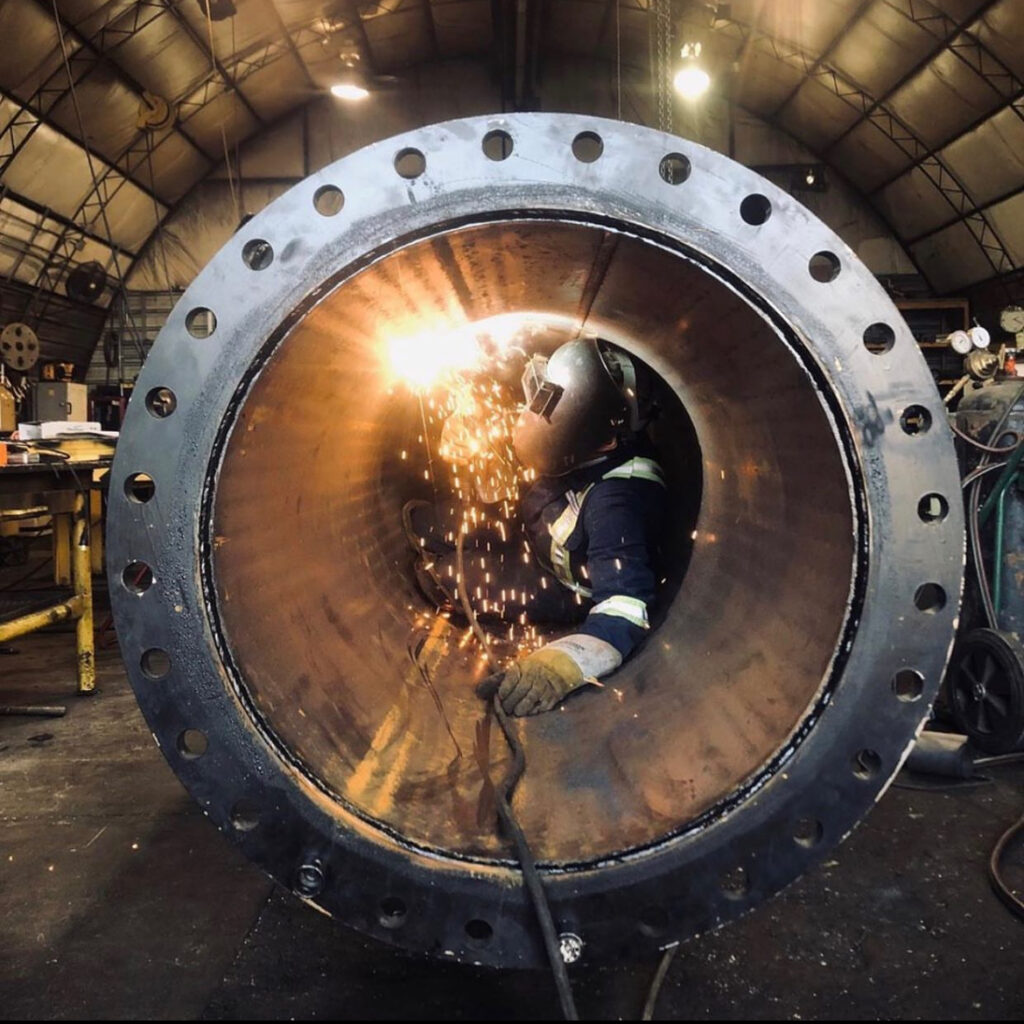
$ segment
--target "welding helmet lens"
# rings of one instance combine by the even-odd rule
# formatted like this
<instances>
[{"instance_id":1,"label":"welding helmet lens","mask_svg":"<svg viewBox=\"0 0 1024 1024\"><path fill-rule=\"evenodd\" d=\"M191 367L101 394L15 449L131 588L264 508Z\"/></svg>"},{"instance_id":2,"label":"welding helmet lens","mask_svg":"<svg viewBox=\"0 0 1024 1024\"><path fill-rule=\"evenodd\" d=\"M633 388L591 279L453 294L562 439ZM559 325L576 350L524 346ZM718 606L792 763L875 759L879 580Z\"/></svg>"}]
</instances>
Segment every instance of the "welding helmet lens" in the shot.
<instances>
[{"instance_id":1,"label":"welding helmet lens","mask_svg":"<svg viewBox=\"0 0 1024 1024\"><path fill-rule=\"evenodd\" d=\"M533 356L528 361L522 377L522 384L526 409L530 412L542 417L550 417L565 388L547 379L548 358L543 356Z\"/></svg>"},{"instance_id":2,"label":"welding helmet lens","mask_svg":"<svg viewBox=\"0 0 1024 1024\"><path fill-rule=\"evenodd\" d=\"M584 338L562 344L549 359L535 356L528 363L522 378L525 406L513 431L513 444L521 463L543 475L556 475L567 472L614 439L617 431L629 419L627 401L595 338Z\"/></svg>"}]
</instances>

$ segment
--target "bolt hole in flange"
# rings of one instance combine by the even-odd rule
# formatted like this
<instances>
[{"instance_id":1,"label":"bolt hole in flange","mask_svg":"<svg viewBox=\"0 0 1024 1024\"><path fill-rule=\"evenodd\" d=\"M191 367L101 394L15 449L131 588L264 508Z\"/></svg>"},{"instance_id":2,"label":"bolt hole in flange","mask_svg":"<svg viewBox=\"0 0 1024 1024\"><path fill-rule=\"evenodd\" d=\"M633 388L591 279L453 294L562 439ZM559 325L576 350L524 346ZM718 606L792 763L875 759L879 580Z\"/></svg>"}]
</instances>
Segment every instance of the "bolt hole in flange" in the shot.
<instances>
[{"instance_id":1,"label":"bolt hole in flange","mask_svg":"<svg viewBox=\"0 0 1024 1024\"><path fill-rule=\"evenodd\" d=\"M242 259L246 266L255 271L261 271L270 266L274 258L274 251L270 243L262 239L251 239L244 244L242 251Z\"/></svg>"},{"instance_id":2,"label":"bolt hole in flange","mask_svg":"<svg viewBox=\"0 0 1024 1024\"><path fill-rule=\"evenodd\" d=\"M893 676L891 684L894 693L898 699L904 702L914 702L919 701L923 693L925 680L921 673L913 669L906 668L900 670Z\"/></svg>"},{"instance_id":3,"label":"bolt hole in flange","mask_svg":"<svg viewBox=\"0 0 1024 1024\"><path fill-rule=\"evenodd\" d=\"M124 485L125 496L132 502L138 504L144 504L150 501L155 495L156 487L154 480L149 474L142 472L132 474L126 478Z\"/></svg>"},{"instance_id":4,"label":"bolt hole in flange","mask_svg":"<svg viewBox=\"0 0 1024 1024\"><path fill-rule=\"evenodd\" d=\"M895 332L888 324L881 322L876 322L865 328L862 338L865 347L874 354L881 355L891 351L895 343Z\"/></svg>"},{"instance_id":5,"label":"bolt hole in flange","mask_svg":"<svg viewBox=\"0 0 1024 1024\"><path fill-rule=\"evenodd\" d=\"M122 572L122 581L126 589L137 595L142 595L151 587L154 581L154 575L150 566L144 562L138 561L133 561L126 566Z\"/></svg>"},{"instance_id":6,"label":"bolt hole in flange","mask_svg":"<svg viewBox=\"0 0 1024 1024\"><path fill-rule=\"evenodd\" d=\"M949 513L949 504L946 498L938 493L932 492L921 497L918 503L918 515L923 522L930 523L941 523L946 519Z\"/></svg>"},{"instance_id":7,"label":"bolt hole in flange","mask_svg":"<svg viewBox=\"0 0 1024 1024\"><path fill-rule=\"evenodd\" d=\"M493 936L493 928L488 922L481 919L472 919L465 924L465 934L472 944L481 945L487 945Z\"/></svg>"},{"instance_id":8,"label":"bolt hole in flange","mask_svg":"<svg viewBox=\"0 0 1024 1024\"><path fill-rule=\"evenodd\" d=\"M941 610L946 604L946 592L941 586L935 583L929 582L918 587L915 593L914 602L917 609L928 614L934 614Z\"/></svg>"},{"instance_id":9,"label":"bolt hole in flange","mask_svg":"<svg viewBox=\"0 0 1024 1024\"><path fill-rule=\"evenodd\" d=\"M771 215L772 209L770 200L762 194L752 194L745 197L740 204L740 213L743 220L751 226L760 226L767 222Z\"/></svg>"},{"instance_id":10,"label":"bolt hole in flange","mask_svg":"<svg viewBox=\"0 0 1024 1024\"><path fill-rule=\"evenodd\" d=\"M216 329L217 319L213 311L205 307L195 307L186 314L185 325L188 332L193 338L202 339L210 337Z\"/></svg>"},{"instance_id":11,"label":"bolt hole in flange","mask_svg":"<svg viewBox=\"0 0 1024 1024\"><path fill-rule=\"evenodd\" d=\"M150 414L156 418L163 419L173 414L177 406L177 399L173 390L166 387L157 387L150 390L146 396L146 407Z\"/></svg>"},{"instance_id":12,"label":"bolt hole in flange","mask_svg":"<svg viewBox=\"0 0 1024 1024\"><path fill-rule=\"evenodd\" d=\"M833 253L825 249L814 254L809 261L808 268L811 278L820 283L830 283L838 277L841 267L839 258Z\"/></svg>"},{"instance_id":13,"label":"bolt hole in flange","mask_svg":"<svg viewBox=\"0 0 1024 1024\"><path fill-rule=\"evenodd\" d=\"M576 159L584 163L592 163L598 160L603 154L604 144L601 136L591 130L578 133L573 140L571 148Z\"/></svg>"},{"instance_id":14,"label":"bolt hole in flange","mask_svg":"<svg viewBox=\"0 0 1024 1024\"><path fill-rule=\"evenodd\" d=\"M260 822L260 809L258 804L254 801L243 799L235 803L231 812L231 824L237 832L248 832L256 828Z\"/></svg>"},{"instance_id":15,"label":"bolt hole in flange","mask_svg":"<svg viewBox=\"0 0 1024 1024\"><path fill-rule=\"evenodd\" d=\"M167 677L170 671L171 663L169 655L165 650L158 648L151 648L143 652L140 658L140 666L143 673L149 680L158 681Z\"/></svg>"},{"instance_id":16,"label":"bolt hole in flange","mask_svg":"<svg viewBox=\"0 0 1024 1024\"><path fill-rule=\"evenodd\" d=\"M730 900L740 900L747 896L750 890L750 880L749 873L744 865L738 865L719 877L719 886L723 895Z\"/></svg>"},{"instance_id":17,"label":"bolt hole in flange","mask_svg":"<svg viewBox=\"0 0 1024 1024\"><path fill-rule=\"evenodd\" d=\"M904 409L900 417L900 425L905 434L912 436L924 434L930 429L932 422L931 412L924 406L915 404Z\"/></svg>"},{"instance_id":18,"label":"bolt hole in flange","mask_svg":"<svg viewBox=\"0 0 1024 1024\"><path fill-rule=\"evenodd\" d=\"M673 152L666 155L659 161L659 174L663 181L671 185L680 185L689 178L691 171L691 162L687 157L680 153Z\"/></svg>"},{"instance_id":19,"label":"bolt hole in flange","mask_svg":"<svg viewBox=\"0 0 1024 1024\"><path fill-rule=\"evenodd\" d=\"M399 150L394 159L394 166L397 173L402 177L408 180L416 179L424 173L426 168L426 159L423 153L417 149L409 147Z\"/></svg>"},{"instance_id":20,"label":"bolt hole in flange","mask_svg":"<svg viewBox=\"0 0 1024 1024\"><path fill-rule=\"evenodd\" d=\"M512 153L514 146L514 140L509 132L499 129L487 132L482 141L482 148L485 155L491 160L500 162L508 158Z\"/></svg>"},{"instance_id":21,"label":"bolt hole in flange","mask_svg":"<svg viewBox=\"0 0 1024 1024\"><path fill-rule=\"evenodd\" d=\"M380 901L378 920L381 926L390 930L399 928L405 923L407 915L407 907L405 902L398 897L388 896Z\"/></svg>"},{"instance_id":22,"label":"bolt hole in flange","mask_svg":"<svg viewBox=\"0 0 1024 1024\"><path fill-rule=\"evenodd\" d=\"M341 189L333 185L323 185L316 190L313 197L314 210L323 217L332 217L340 213L344 206L345 202L344 194Z\"/></svg>"},{"instance_id":23,"label":"bolt hole in flange","mask_svg":"<svg viewBox=\"0 0 1024 1024\"><path fill-rule=\"evenodd\" d=\"M191 728L183 731L179 734L177 745L179 753L187 760L194 760L200 758L208 751L208 737L200 730Z\"/></svg>"},{"instance_id":24,"label":"bolt hole in flange","mask_svg":"<svg viewBox=\"0 0 1024 1024\"><path fill-rule=\"evenodd\" d=\"M805 817L797 821L793 831L793 839L799 846L809 849L817 845L823 837L824 833L823 823L815 818Z\"/></svg>"},{"instance_id":25,"label":"bolt hole in flange","mask_svg":"<svg viewBox=\"0 0 1024 1024\"><path fill-rule=\"evenodd\" d=\"M852 771L857 778L866 781L877 776L882 766L882 759L878 753L868 748L864 748L855 754L852 760Z\"/></svg>"}]
</instances>

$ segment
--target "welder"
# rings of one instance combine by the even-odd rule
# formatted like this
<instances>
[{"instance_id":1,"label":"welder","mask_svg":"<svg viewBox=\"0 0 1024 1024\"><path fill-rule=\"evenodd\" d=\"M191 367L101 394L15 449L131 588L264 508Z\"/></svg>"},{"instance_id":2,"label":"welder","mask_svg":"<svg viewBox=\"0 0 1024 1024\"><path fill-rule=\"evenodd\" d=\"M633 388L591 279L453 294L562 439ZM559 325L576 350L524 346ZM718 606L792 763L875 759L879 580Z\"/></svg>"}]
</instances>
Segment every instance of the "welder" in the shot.
<instances>
[{"instance_id":1,"label":"welder","mask_svg":"<svg viewBox=\"0 0 1024 1024\"><path fill-rule=\"evenodd\" d=\"M549 358L537 355L528 360L523 378L525 405L514 427L512 441L519 462L536 473L536 480L523 495L519 509L528 542L540 565L515 558L505 559L499 580L481 569L481 559L467 558L462 585L484 597L483 608L501 587L503 615L508 622L524 615L528 621L548 626L576 626L572 633L550 642L512 664L500 678L498 696L507 714L521 716L550 711L572 692L615 671L646 637L659 580L659 539L664 518L666 489L664 476L644 431L654 412L650 371L626 352L594 337L562 343ZM431 506L424 502L406 506L406 529L426 556L419 564L420 585L442 591L454 607L452 577L444 569L453 562L453 546L446 543ZM474 552L503 543L512 552L508 539L478 531L471 541Z\"/></svg>"}]
</instances>

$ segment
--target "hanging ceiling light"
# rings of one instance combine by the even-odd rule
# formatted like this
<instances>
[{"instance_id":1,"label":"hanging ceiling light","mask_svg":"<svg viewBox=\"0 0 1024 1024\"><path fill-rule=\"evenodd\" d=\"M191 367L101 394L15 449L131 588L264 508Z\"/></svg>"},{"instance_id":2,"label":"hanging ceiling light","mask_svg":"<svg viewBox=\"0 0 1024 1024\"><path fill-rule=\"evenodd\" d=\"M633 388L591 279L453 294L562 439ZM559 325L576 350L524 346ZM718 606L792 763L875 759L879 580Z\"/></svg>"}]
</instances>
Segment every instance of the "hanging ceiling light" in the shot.
<instances>
[{"instance_id":1,"label":"hanging ceiling light","mask_svg":"<svg viewBox=\"0 0 1024 1024\"><path fill-rule=\"evenodd\" d=\"M699 61L701 50L701 43L684 43L681 49L682 66L677 71L674 77L674 86L678 93L686 99L697 99L706 92L710 85L710 75L700 66Z\"/></svg>"},{"instance_id":2,"label":"hanging ceiling light","mask_svg":"<svg viewBox=\"0 0 1024 1024\"><path fill-rule=\"evenodd\" d=\"M357 101L365 99L370 95L365 76L355 65L359 58L359 54L343 53L341 55L344 67L337 81L329 87L331 94L337 98L348 101Z\"/></svg>"},{"instance_id":3,"label":"hanging ceiling light","mask_svg":"<svg viewBox=\"0 0 1024 1024\"><path fill-rule=\"evenodd\" d=\"M330 88L331 94L337 98L350 101L356 101L364 99L369 96L369 92L363 85L353 82L340 82L333 84Z\"/></svg>"}]
</instances>

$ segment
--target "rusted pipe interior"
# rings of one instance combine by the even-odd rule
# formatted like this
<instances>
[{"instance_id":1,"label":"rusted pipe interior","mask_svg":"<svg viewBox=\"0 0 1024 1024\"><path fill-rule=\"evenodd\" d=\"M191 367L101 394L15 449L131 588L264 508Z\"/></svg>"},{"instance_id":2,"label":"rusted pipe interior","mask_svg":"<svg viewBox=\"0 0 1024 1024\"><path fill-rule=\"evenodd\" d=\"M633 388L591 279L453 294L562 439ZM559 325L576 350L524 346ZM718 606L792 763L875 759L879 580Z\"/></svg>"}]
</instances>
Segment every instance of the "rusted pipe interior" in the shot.
<instances>
[{"instance_id":1,"label":"rusted pipe interior","mask_svg":"<svg viewBox=\"0 0 1024 1024\"><path fill-rule=\"evenodd\" d=\"M676 397L657 426L658 442L673 482L674 562L665 575L680 575L680 553L695 530L688 569L643 649L600 689L572 698L563 710L528 720L520 727L529 766L515 798L518 814L540 860L588 863L654 842L682 828L749 782L789 741L822 687L836 650L850 594L855 537L853 503L841 445L816 385L772 324L741 294L678 252L606 227L552 220L511 220L458 228L403 247L341 283L289 331L247 392L225 450L214 497L213 560L220 623L258 720L309 776L354 812L405 841L461 857L508 858L508 845L497 829L482 764L498 779L508 763L504 742L472 690L482 671L464 630L435 619L415 586L400 516L402 502L420 492L396 453L415 450L422 428L417 400L382 373L381 337L428 321L457 323L525 309L571 317L642 356Z\"/></svg>"}]
</instances>

